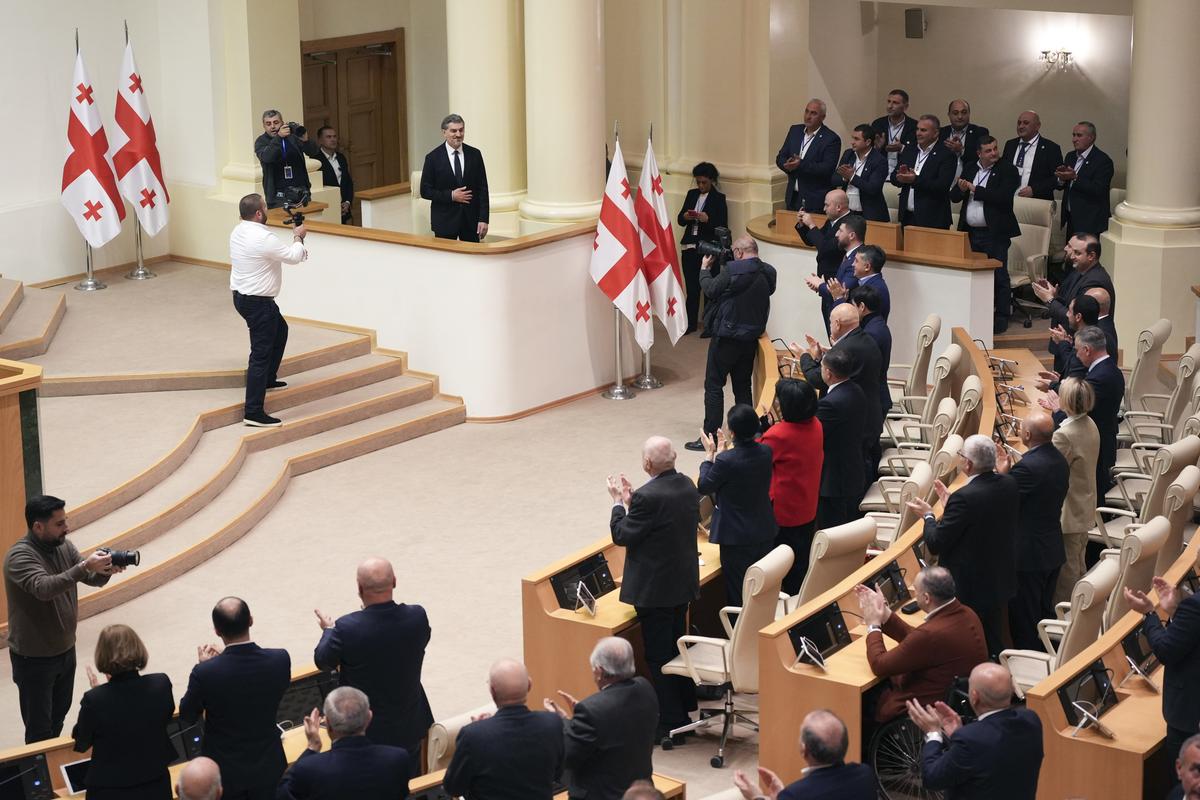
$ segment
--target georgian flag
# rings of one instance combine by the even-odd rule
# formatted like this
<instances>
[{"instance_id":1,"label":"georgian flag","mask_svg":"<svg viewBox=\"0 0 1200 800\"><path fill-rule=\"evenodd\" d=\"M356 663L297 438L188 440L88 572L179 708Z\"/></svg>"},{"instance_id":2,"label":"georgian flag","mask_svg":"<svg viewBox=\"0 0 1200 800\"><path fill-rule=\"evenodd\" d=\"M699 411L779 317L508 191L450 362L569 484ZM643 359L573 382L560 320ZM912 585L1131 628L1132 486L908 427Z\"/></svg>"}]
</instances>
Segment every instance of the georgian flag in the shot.
<instances>
[{"instance_id":1,"label":"georgian flag","mask_svg":"<svg viewBox=\"0 0 1200 800\"><path fill-rule=\"evenodd\" d=\"M93 86L88 78L81 53L76 53L67 136L70 148L63 169L60 201L77 225L85 238L93 247L99 248L119 234L126 211L119 195L111 161L108 155L108 143L96 103Z\"/></svg>"},{"instance_id":2,"label":"georgian flag","mask_svg":"<svg viewBox=\"0 0 1200 800\"><path fill-rule=\"evenodd\" d=\"M635 338L643 351L648 351L653 343L654 335L652 322L650 293L642 267L642 248L634 208L633 197L618 140L615 150L602 204L590 265L590 274L599 287L634 326Z\"/></svg>"},{"instance_id":3,"label":"georgian flag","mask_svg":"<svg viewBox=\"0 0 1200 800\"><path fill-rule=\"evenodd\" d=\"M654 312L663 323L674 345L684 333L688 325L681 270L669 214L667 210L661 178L652 146L653 141L649 140L639 182L637 199L635 204L644 264L643 268L649 288Z\"/></svg>"},{"instance_id":4,"label":"georgian flag","mask_svg":"<svg viewBox=\"0 0 1200 800\"><path fill-rule=\"evenodd\" d=\"M114 119L116 123L110 154L121 194L130 202L144 230L151 236L156 235L167 223L169 198L163 176L154 128L140 73L136 65L131 44L127 43L117 83L118 89Z\"/></svg>"}]
</instances>

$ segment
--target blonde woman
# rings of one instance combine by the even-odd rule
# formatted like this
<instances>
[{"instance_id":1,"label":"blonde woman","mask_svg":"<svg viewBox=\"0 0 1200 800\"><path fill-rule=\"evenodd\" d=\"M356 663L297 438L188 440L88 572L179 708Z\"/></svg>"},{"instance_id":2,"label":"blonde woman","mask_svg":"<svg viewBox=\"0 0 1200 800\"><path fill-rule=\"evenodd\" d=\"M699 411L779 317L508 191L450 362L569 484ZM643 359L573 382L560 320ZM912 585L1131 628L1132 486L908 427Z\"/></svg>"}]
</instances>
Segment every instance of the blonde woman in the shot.
<instances>
[{"instance_id":1,"label":"blonde woman","mask_svg":"<svg viewBox=\"0 0 1200 800\"><path fill-rule=\"evenodd\" d=\"M1070 479L1068 493L1062 509L1061 522L1067 559L1060 571L1053 598L1055 603L1069 601L1075 584L1085 572L1084 562L1088 531L1095 525L1095 510L1097 506L1096 471L1100 445L1100 435L1094 421L1088 416L1095 402L1093 387L1081 378L1068 378L1062 381L1058 391L1061 410L1068 416L1053 434L1052 443L1064 455L1070 466Z\"/></svg>"}]
</instances>

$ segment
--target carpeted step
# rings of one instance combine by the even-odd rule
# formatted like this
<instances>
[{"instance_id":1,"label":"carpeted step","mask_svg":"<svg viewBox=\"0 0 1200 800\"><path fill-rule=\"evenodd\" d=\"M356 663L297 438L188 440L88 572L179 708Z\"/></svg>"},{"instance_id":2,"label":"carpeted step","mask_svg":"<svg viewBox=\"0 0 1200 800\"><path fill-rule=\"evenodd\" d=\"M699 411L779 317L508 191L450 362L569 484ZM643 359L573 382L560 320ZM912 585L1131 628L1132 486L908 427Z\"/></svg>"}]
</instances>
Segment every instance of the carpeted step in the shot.
<instances>
[{"instance_id":1,"label":"carpeted step","mask_svg":"<svg viewBox=\"0 0 1200 800\"><path fill-rule=\"evenodd\" d=\"M23 299L23 284L19 281L11 279L0 278L0 333L2 333L9 322L15 314Z\"/></svg>"},{"instance_id":2,"label":"carpeted step","mask_svg":"<svg viewBox=\"0 0 1200 800\"><path fill-rule=\"evenodd\" d=\"M22 299L0 334L0 358L15 360L30 358L46 352L66 312L66 298L62 291L51 289L22 289Z\"/></svg>"}]
</instances>

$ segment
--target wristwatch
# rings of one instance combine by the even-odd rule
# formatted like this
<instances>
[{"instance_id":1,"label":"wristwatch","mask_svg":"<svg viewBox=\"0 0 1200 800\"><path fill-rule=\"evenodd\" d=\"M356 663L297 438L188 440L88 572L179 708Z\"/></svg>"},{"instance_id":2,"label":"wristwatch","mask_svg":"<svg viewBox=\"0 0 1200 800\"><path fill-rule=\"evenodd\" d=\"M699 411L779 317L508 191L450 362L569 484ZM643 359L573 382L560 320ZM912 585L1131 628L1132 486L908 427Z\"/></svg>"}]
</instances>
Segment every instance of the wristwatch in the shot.
<instances>
[{"instance_id":1,"label":"wristwatch","mask_svg":"<svg viewBox=\"0 0 1200 800\"><path fill-rule=\"evenodd\" d=\"M874 632L881 632L882 630L881 626L873 624L868 626L868 634Z\"/></svg>"},{"instance_id":2,"label":"wristwatch","mask_svg":"<svg viewBox=\"0 0 1200 800\"><path fill-rule=\"evenodd\" d=\"M936 516L931 512L924 514L923 519L932 521L936 523L937 521Z\"/></svg>"}]
</instances>

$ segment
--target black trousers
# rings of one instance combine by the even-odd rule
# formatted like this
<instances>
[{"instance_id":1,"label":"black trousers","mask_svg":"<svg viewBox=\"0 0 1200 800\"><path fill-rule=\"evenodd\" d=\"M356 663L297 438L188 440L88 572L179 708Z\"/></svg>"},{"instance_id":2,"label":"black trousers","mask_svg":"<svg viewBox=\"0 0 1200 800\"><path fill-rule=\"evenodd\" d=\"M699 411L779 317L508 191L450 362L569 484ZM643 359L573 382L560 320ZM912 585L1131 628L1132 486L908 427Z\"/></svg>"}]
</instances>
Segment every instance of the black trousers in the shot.
<instances>
[{"instance_id":1,"label":"black trousers","mask_svg":"<svg viewBox=\"0 0 1200 800\"><path fill-rule=\"evenodd\" d=\"M1002 607L982 608L976 607L968 603L964 603L973 609L979 618L985 637L989 658L995 660L1004 648L1003 633L1003 620Z\"/></svg>"},{"instance_id":2,"label":"black trousers","mask_svg":"<svg viewBox=\"0 0 1200 800\"><path fill-rule=\"evenodd\" d=\"M742 590L745 573L752 565L769 553L773 546L773 541L766 541L751 544L735 545L719 544L721 567L726 589L726 606L743 606Z\"/></svg>"},{"instance_id":3,"label":"black trousers","mask_svg":"<svg viewBox=\"0 0 1200 800\"><path fill-rule=\"evenodd\" d=\"M1011 285L1007 262L1008 251L1011 241L1009 237L998 236L986 229L971 228L968 232L971 249L975 252L980 252L1000 262L1001 267L993 271L994 281L994 316L998 319L1007 320L1011 315Z\"/></svg>"},{"instance_id":4,"label":"black trousers","mask_svg":"<svg viewBox=\"0 0 1200 800\"><path fill-rule=\"evenodd\" d=\"M468 242L479 242L477 222L466 219L464 214L455 228L452 222L449 226L444 227L440 230L434 229L434 237L439 238L465 241Z\"/></svg>"},{"instance_id":5,"label":"black trousers","mask_svg":"<svg viewBox=\"0 0 1200 800\"><path fill-rule=\"evenodd\" d=\"M659 728L670 729L687 724L690 720L689 714L697 708L695 685L690 678L662 674L662 667L679 654L677 640L686 633L688 604L672 607L635 607L642 631L645 658L659 701Z\"/></svg>"},{"instance_id":6,"label":"black trousers","mask_svg":"<svg viewBox=\"0 0 1200 800\"><path fill-rule=\"evenodd\" d=\"M245 321L249 330L250 350L246 378L245 416L264 413L265 392L268 384L276 380L288 337L288 327L273 297L245 295L235 291L232 296L235 308Z\"/></svg>"},{"instance_id":7,"label":"black trousers","mask_svg":"<svg viewBox=\"0 0 1200 800\"><path fill-rule=\"evenodd\" d=\"M808 570L811 547L816 528L816 520L797 526L780 526L773 546L788 545L795 555L793 564L783 579L782 590L790 595L798 594Z\"/></svg>"},{"instance_id":8,"label":"black trousers","mask_svg":"<svg viewBox=\"0 0 1200 800\"><path fill-rule=\"evenodd\" d=\"M1036 626L1040 620L1054 618L1053 596L1061 566L1050 570L1018 571L1017 576L1018 584L1017 595L1009 601L1009 625L1013 646L1018 649L1039 650L1043 649Z\"/></svg>"},{"instance_id":9,"label":"black trousers","mask_svg":"<svg viewBox=\"0 0 1200 800\"><path fill-rule=\"evenodd\" d=\"M704 404L705 414L703 429L706 433L712 434L723 426L724 387L727 377L731 379L735 403L753 406L751 381L757 347L757 340L743 340L724 337L713 337L710 341L704 383Z\"/></svg>"},{"instance_id":10,"label":"black trousers","mask_svg":"<svg viewBox=\"0 0 1200 800\"><path fill-rule=\"evenodd\" d=\"M25 743L31 743L59 736L62 731L65 717L71 706L76 664L76 656L74 647L59 655L46 657L29 657L19 655L9 647L13 681L18 688L20 710L25 729Z\"/></svg>"},{"instance_id":11,"label":"black trousers","mask_svg":"<svg viewBox=\"0 0 1200 800\"><path fill-rule=\"evenodd\" d=\"M1167 758L1170 774L1170 786L1175 787L1179 785L1179 780L1175 764L1184 741L1196 734L1197 730L1188 731L1176 728L1168 725L1166 729L1166 735L1162 746Z\"/></svg>"},{"instance_id":12,"label":"black trousers","mask_svg":"<svg viewBox=\"0 0 1200 800\"><path fill-rule=\"evenodd\" d=\"M702 259L698 251L694 247L681 251L681 266L684 278L686 295L685 303L688 321L687 328L689 332L696 330L701 323L699 302L702 292L699 282L699 267Z\"/></svg>"},{"instance_id":13,"label":"black trousers","mask_svg":"<svg viewBox=\"0 0 1200 800\"><path fill-rule=\"evenodd\" d=\"M861 498L848 496L831 497L822 495L818 500L816 523L816 530L822 530L849 522L861 517L858 507Z\"/></svg>"}]
</instances>

